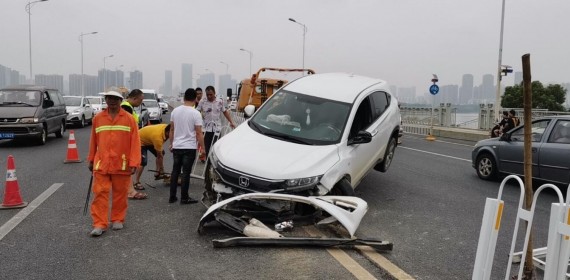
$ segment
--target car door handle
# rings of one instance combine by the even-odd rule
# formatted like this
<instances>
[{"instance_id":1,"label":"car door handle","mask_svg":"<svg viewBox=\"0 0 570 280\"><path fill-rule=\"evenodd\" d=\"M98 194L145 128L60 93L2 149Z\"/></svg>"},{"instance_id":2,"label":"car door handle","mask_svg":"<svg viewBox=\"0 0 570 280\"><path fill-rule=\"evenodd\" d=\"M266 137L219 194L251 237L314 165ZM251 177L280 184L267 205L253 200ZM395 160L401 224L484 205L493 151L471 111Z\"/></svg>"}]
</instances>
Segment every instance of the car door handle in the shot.
<instances>
[{"instance_id":1,"label":"car door handle","mask_svg":"<svg viewBox=\"0 0 570 280\"><path fill-rule=\"evenodd\" d=\"M378 130L373 130L371 133L372 136L374 137L378 132Z\"/></svg>"}]
</instances>

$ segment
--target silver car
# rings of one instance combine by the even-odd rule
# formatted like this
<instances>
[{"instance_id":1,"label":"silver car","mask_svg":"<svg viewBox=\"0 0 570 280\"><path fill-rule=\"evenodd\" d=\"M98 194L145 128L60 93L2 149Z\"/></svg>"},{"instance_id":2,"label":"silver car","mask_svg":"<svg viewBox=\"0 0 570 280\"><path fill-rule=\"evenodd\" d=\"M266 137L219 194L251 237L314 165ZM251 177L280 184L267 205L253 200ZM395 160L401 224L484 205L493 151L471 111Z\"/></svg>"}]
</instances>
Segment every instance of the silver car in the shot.
<instances>
[{"instance_id":1,"label":"silver car","mask_svg":"<svg viewBox=\"0 0 570 280\"><path fill-rule=\"evenodd\" d=\"M79 125L81 127L85 127L88 123L90 124L94 116L94 111L90 103L88 98L79 96L63 96L66 107L67 113L68 113L66 123L71 124Z\"/></svg>"},{"instance_id":2,"label":"silver car","mask_svg":"<svg viewBox=\"0 0 570 280\"><path fill-rule=\"evenodd\" d=\"M532 121L532 170L533 178L567 186L570 182L570 115L554 116L542 118ZM500 137L482 140L476 144L472 152L472 165L481 179L489 180L497 178L499 174L509 174L524 175L524 126L519 126L507 132Z\"/></svg>"},{"instance_id":3,"label":"silver car","mask_svg":"<svg viewBox=\"0 0 570 280\"><path fill-rule=\"evenodd\" d=\"M150 99L144 99L143 102L148 111L149 117L149 121L154 124L163 122L162 121L162 110L159 106L158 102L156 100Z\"/></svg>"}]
</instances>

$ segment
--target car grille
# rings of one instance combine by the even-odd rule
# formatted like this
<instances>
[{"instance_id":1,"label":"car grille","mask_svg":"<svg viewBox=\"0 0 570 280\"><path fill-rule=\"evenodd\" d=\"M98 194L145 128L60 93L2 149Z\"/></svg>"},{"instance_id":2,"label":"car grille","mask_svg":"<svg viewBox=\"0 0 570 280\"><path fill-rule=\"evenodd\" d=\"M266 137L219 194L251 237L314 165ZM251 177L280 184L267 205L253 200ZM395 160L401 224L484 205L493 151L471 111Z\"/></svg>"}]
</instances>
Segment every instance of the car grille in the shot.
<instances>
[{"instance_id":1,"label":"car grille","mask_svg":"<svg viewBox=\"0 0 570 280\"><path fill-rule=\"evenodd\" d=\"M281 181L266 180L255 177L251 175L232 170L218 163L216 170L221 179L227 184L235 187L253 192L269 192L278 190L282 189Z\"/></svg>"},{"instance_id":2,"label":"car grille","mask_svg":"<svg viewBox=\"0 0 570 280\"><path fill-rule=\"evenodd\" d=\"M0 124L5 123L15 123L19 122L19 119L17 118L0 118Z\"/></svg>"},{"instance_id":3,"label":"car grille","mask_svg":"<svg viewBox=\"0 0 570 280\"><path fill-rule=\"evenodd\" d=\"M6 133L23 134L28 134L29 132L27 128L25 127L4 127L0 126L0 133Z\"/></svg>"}]
</instances>

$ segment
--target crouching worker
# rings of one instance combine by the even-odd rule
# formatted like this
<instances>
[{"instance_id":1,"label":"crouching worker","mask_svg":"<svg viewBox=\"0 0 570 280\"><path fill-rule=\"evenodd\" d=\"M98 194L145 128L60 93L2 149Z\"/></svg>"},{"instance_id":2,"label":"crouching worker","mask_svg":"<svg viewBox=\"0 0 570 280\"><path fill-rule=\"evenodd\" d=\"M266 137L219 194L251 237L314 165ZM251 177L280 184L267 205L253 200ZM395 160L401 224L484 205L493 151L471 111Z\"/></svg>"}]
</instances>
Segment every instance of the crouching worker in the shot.
<instances>
[{"instance_id":1,"label":"crouching worker","mask_svg":"<svg viewBox=\"0 0 570 280\"><path fill-rule=\"evenodd\" d=\"M120 104L123 97L120 93L114 91L104 92L107 109L96 115L93 120L92 125L88 158L88 169L93 172L93 189L94 199L91 206L91 214L93 221L93 229L90 236L100 236L107 230L109 223L109 197L112 191L111 215L110 220L112 230L119 230L123 228L127 210L127 195L131 181L131 176L140 164L141 156L141 148L137 125L133 117L127 112L121 109Z\"/></svg>"},{"instance_id":2,"label":"crouching worker","mask_svg":"<svg viewBox=\"0 0 570 280\"><path fill-rule=\"evenodd\" d=\"M139 134L141 145L141 167L137 171L135 184L134 185L135 189L142 189L143 187L140 181L141 176L148 161L148 150L156 157L156 170L158 171L155 175L155 180L170 178L164 174L164 156L163 145L169 138L170 124L158 124L156 125L152 125L146 126L139 130Z\"/></svg>"}]
</instances>

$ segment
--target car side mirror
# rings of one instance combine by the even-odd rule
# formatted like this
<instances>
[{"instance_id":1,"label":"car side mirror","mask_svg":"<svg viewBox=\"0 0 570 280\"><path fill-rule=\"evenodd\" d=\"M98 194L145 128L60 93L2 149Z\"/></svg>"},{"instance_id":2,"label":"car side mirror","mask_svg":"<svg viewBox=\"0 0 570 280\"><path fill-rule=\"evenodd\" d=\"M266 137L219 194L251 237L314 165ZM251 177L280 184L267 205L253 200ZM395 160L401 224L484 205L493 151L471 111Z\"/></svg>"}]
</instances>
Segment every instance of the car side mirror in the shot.
<instances>
[{"instance_id":1,"label":"car side mirror","mask_svg":"<svg viewBox=\"0 0 570 280\"><path fill-rule=\"evenodd\" d=\"M348 145L359 144L367 143L371 142L372 138L372 134L368 132L363 130L361 131L359 131L356 136L348 140Z\"/></svg>"},{"instance_id":2,"label":"car side mirror","mask_svg":"<svg viewBox=\"0 0 570 280\"><path fill-rule=\"evenodd\" d=\"M45 108L49 108L54 106L54 102L51 100L44 100L43 105L42 107Z\"/></svg>"},{"instance_id":3,"label":"car side mirror","mask_svg":"<svg viewBox=\"0 0 570 280\"><path fill-rule=\"evenodd\" d=\"M504 133L500 136L499 140L502 141L510 142L511 140L510 134L508 133Z\"/></svg>"},{"instance_id":4,"label":"car side mirror","mask_svg":"<svg viewBox=\"0 0 570 280\"><path fill-rule=\"evenodd\" d=\"M84 107L92 107L88 104L84 104Z\"/></svg>"},{"instance_id":5,"label":"car side mirror","mask_svg":"<svg viewBox=\"0 0 570 280\"><path fill-rule=\"evenodd\" d=\"M255 111L255 106L250 104L250 105L245 106L244 111L244 113L246 117L250 117Z\"/></svg>"}]
</instances>

